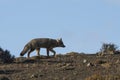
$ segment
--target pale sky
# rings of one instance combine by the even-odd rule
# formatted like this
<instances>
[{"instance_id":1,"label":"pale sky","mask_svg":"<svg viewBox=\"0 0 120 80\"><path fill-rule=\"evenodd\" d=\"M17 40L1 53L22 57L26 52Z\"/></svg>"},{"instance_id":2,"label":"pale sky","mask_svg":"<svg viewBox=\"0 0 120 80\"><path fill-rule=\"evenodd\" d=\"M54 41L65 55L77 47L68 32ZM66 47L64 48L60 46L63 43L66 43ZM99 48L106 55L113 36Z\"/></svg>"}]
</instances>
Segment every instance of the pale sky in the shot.
<instances>
[{"instance_id":1,"label":"pale sky","mask_svg":"<svg viewBox=\"0 0 120 80\"><path fill-rule=\"evenodd\" d=\"M120 33L120 0L0 0L0 46L4 49L6 49L10 51L12 55L18 56L27 42L34 38L41 38L46 37L55 39L59 38L63 38L64 43L66 46L66 48L55 48L55 51L58 53L64 54L72 51L77 52L91 53L95 53L100 50L102 43L113 43L119 46L120 46L120 37L119 39ZM41 49L41 53L42 55L46 55L46 53L45 49ZM36 55L36 54L35 50L31 55Z\"/></svg>"}]
</instances>

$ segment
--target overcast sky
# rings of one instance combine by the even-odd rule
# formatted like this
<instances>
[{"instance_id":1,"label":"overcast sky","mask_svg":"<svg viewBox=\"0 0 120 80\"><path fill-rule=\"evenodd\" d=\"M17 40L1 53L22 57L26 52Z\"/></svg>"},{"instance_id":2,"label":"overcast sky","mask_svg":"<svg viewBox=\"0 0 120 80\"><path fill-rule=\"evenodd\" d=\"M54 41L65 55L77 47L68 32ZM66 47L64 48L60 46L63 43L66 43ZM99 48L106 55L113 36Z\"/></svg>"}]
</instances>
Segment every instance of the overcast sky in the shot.
<instances>
[{"instance_id":1,"label":"overcast sky","mask_svg":"<svg viewBox=\"0 0 120 80\"><path fill-rule=\"evenodd\" d=\"M77 52L94 53L100 50L102 43L112 43L117 44L119 47L120 45L120 2L119 0L0 0L0 45L3 49L7 49L13 54L18 57L20 53L27 42L34 38L39 38L46 37L55 39L59 38L63 38L64 43L66 46L66 48L55 48L56 52L59 53L67 53L72 51ZM42 55L46 55L46 53L45 49L41 49L41 53ZM35 51L30 55L36 55Z\"/></svg>"}]
</instances>

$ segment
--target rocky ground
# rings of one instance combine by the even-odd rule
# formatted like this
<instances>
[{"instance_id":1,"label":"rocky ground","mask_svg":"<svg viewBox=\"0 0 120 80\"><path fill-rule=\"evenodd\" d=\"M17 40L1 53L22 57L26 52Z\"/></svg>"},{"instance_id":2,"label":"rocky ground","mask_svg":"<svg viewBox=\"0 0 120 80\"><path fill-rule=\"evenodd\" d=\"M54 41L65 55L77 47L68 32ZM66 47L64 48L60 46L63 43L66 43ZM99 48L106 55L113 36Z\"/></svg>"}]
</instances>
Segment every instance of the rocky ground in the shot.
<instances>
[{"instance_id":1,"label":"rocky ground","mask_svg":"<svg viewBox=\"0 0 120 80\"><path fill-rule=\"evenodd\" d=\"M99 56L95 55L97 54L87 54L72 52L64 55L60 55L59 53L56 58L50 57L48 58L44 56L39 57L35 56L29 59L23 57L17 58L16 59L14 63L6 64L0 64L0 80L4 79L2 80L120 80L120 54L109 55Z\"/></svg>"}]
</instances>

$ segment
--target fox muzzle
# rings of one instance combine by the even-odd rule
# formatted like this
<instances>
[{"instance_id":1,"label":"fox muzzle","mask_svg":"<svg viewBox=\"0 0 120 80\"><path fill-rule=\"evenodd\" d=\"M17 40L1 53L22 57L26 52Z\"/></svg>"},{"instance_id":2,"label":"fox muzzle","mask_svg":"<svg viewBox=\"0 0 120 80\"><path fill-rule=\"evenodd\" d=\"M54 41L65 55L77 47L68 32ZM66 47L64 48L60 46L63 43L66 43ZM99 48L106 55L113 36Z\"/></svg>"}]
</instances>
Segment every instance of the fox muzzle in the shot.
<instances>
[{"instance_id":1,"label":"fox muzzle","mask_svg":"<svg viewBox=\"0 0 120 80\"><path fill-rule=\"evenodd\" d=\"M20 56L23 56L25 54L20 53Z\"/></svg>"},{"instance_id":2,"label":"fox muzzle","mask_svg":"<svg viewBox=\"0 0 120 80\"><path fill-rule=\"evenodd\" d=\"M61 47L67 47L65 45L61 45Z\"/></svg>"}]
</instances>

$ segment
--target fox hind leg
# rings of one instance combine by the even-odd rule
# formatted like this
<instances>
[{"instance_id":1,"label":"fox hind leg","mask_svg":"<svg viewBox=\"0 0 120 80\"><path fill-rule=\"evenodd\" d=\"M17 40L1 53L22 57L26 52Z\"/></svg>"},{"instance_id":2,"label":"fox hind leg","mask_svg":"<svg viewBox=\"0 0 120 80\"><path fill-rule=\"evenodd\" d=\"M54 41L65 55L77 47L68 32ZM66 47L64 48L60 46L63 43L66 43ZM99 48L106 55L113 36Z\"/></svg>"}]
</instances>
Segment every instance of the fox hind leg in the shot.
<instances>
[{"instance_id":1,"label":"fox hind leg","mask_svg":"<svg viewBox=\"0 0 120 80\"><path fill-rule=\"evenodd\" d=\"M47 57L49 57L49 49L47 47L46 51L47 49Z\"/></svg>"}]
</instances>

